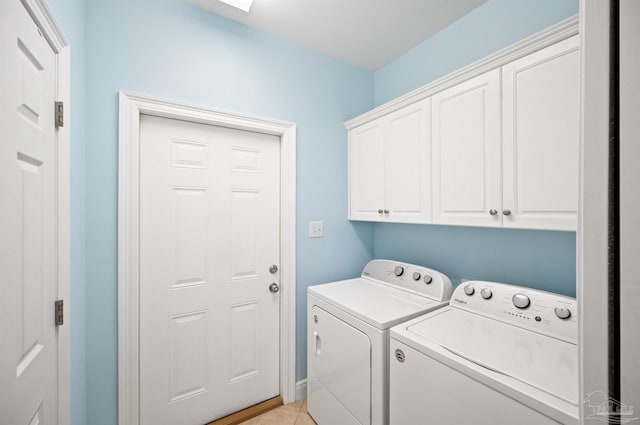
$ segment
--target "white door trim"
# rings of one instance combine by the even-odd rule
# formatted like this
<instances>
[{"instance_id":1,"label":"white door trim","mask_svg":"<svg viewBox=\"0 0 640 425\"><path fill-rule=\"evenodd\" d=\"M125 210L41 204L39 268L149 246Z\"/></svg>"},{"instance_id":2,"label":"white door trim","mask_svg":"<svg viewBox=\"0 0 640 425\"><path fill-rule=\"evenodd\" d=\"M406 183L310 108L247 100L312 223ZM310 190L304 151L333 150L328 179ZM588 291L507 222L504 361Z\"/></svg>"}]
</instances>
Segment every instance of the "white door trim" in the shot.
<instances>
[{"instance_id":1,"label":"white door trim","mask_svg":"<svg viewBox=\"0 0 640 425\"><path fill-rule=\"evenodd\" d=\"M579 340L580 400L585 400L591 392L600 391L607 393L609 384L608 331L608 227L609 91L609 1L596 2L580 0L580 9L582 116L580 143L580 200L577 236L577 287ZM587 417L593 413L588 402L581 405L581 424L599 422Z\"/></svg>"},{"instance_id":2,"label":"white door trim","mask_svg":"<svg viewBox=\"0 0 640 425\"><path fill-rule=\"evenodd\" d=\"M56 100L64 102L65 108L64 126L57 129L55 133L56 139L56 151L57 169L55 174L56 182L56 193L55 197L57 218L56 234L57 242L57 269L58 299L64 300L64 325L60 326L57 331L58 339L57 366L58 382L58 425L70 425L70 267L70 121L69 117L70 103L70 47L52 12L44 0L21 0L21 2L45 37L56 56L56 87L55 92ZM53 113L53 104L50 111Z\"/></svg>"},{"instance_id":3,"label":"white door trim","mask_svg":"<svg viewBox=\"0 0 640 425\"><path fill-rule=\"evenodd\" d=\"M126 92L119 92L119 169L118 212L118 385L119 425L139 425L139 189L140 115L144 114L246 130L279 136L281 164L280 176L281 204L280 211L281 233L280 237L281 255L280 352L280 391L285 403L295 401L295 321L296 263L295 238L296 216L296 126L292 123L194 105Z\"/></svg>"}]
</instances>

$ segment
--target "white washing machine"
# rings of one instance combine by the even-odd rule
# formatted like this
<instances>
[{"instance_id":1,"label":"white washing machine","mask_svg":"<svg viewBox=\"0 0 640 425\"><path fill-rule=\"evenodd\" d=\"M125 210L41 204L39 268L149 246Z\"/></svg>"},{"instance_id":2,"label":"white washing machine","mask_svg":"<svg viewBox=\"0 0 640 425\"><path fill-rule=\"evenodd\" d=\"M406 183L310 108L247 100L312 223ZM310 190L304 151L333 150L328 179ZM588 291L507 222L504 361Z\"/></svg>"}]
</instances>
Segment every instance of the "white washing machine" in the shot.
<instances>
[{"instance_id":1,"label":"white washing machine","mask_svg":"<svg viewBox=\"0 0 640 425\"><path fill-rule=\"evenodd\" d=\"M308 287L308 378L307 382L308 400L308 412L319 425L388 425L388 370L389 328L402 322L447 305L453 289L449 278L441 273L424 267L387 260L373 260L367 264L359 278Z\"/></svg>"},{"instance_id":2,"label":"white washing machine","mask_svg":"<svg viewBox=\"0 0 640 425\"><path fill-rule=\"evenodd\" d=\"M577 336L577 305L575 299L542 291L492 282L473 281L457 286L449 306L391 329L390 358L390 422L394 425L436 424L441 425L514 425L579 424L579 378Z\"/></svg>"}]
</instances>

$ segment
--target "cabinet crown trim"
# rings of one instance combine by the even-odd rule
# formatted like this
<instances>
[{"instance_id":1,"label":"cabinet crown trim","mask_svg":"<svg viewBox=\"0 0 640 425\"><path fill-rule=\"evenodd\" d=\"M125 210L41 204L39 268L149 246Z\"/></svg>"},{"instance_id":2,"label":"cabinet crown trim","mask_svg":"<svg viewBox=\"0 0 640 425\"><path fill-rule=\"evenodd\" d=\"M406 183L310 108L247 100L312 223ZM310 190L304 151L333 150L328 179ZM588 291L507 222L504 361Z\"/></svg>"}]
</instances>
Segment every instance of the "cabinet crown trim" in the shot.
<instances>
[{"instance_id":1,"label":"cabinet crown trim","mask_svg":"<svg viewBox=\"0 0 640 425\"><path fill-rule=\"evenodd\" d=\"M491 70L499 67L546 47L578 34L579 24L578 15L575 15L560 22L462 68L386 103L374 109L345 122L346 129L350 130L371 121L431 96L436 93L446 89Z\"/></svg>"}]
</instances>

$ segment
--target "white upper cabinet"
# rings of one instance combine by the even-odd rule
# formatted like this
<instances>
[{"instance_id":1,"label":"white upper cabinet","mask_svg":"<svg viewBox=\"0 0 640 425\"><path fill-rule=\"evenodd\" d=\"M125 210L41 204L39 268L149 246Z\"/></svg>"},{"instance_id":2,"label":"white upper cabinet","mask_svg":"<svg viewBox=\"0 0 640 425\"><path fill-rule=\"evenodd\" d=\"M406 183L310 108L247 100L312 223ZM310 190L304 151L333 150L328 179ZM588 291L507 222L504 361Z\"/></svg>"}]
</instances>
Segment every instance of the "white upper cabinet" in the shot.
<instances>
[{"instance_id":1,"label":"white upper cabinet","mask_svg":"<svg viewBox=\"0 0 640 425\"><path fill-rule=\"evenodd\" d=\"M500 52L489 63L481 61L469 68L455 73L348 122L349 134L349 219L354 220L382 221L574 231L577 227L579 163L580 70L579 37L574 35L537 50L532 45L533 39L523 42L523 51L513 49ZM474 70L480 65L488 71L478 75ZM474 72L472 79L465 72Z\"/></svg>"},{"instance_id":2,"label":"white upper cabinet","mask_svg":"<svg viewBox=\"0 0 640 425\"><path fill-rule=\"evenodd\" d=\"M578 36L574 36L506 65L502 69L503 105L503 203L503 227L569 230L576 230L578 202L579 124L580 100L580 60Z\"/></svg>"},{"instance_id":3,"label":"white upper cabinet","mask_svg":"<svg viewBox=\"0 0 640 425\"><path fill-rule=\"evenodd\" d=\"M351 130L349 136L348 155L349 159L348 168L350 191L349 189L350 219L357 220L379 220L382 216L382 212L378 212L384 207L384 163L383 140L383 120L382 118Z\"/></svg>"},{"instance_id":4,"label":"white upper cabinet","mask_svg":"<svg viewBox=\"0 0 640 425\"><path fill-rule=\"evenodd\" d=\"M349 149L350 219L398 222L430 222L431 216L430 191L431 187L430 174L431 161L430 154L430 100L426 99L394 112L350 131L349 138Z\"/></svg>"},{"instance_id":5,"label":"white upper cabinet","mask_svg":"<svg viewBox=\"0 0 640 425\"><path fill-rule=\"evenodd\" d=\"M433 147L433 222L441 224L455 224L485 226L500 226L500 183L501 175L500 152L500 70L496 69L434 95L432 99L433 117L432 141Z\"/></svg>"}]
</instances>

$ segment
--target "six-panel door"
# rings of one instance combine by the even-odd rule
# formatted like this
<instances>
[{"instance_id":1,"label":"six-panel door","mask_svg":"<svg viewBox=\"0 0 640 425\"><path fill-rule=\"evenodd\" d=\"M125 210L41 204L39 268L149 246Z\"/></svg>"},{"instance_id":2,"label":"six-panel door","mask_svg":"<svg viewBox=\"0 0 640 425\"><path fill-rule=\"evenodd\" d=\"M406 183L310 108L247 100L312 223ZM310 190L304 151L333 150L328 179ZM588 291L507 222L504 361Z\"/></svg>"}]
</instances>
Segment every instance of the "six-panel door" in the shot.
<instances>
[{"instance_id":1,"label":"six-panel door","mask_svg":"<svg viewBox=\"0 0 640 425\"><path fill-rule=\"evenodd\" d=\"M200 425L279 395L279 294L269 290L271 283L279 284L278 272L271 273L270 266L279 264L279 204L280 142L278 137L245 131L156 117L142 116L140 144L140 416L142 425Z\"/></svg>"},{"instance_id":2,"label":"six-panel door","mask_svg":"<svg viewBox=\"0 0 640 425\"><path fill-rule=\"evenodd\" d=\"M56 84L56 55L38 27L20 1L0 1L0 58L2 73L0 81L0 127L3 136L0 145L0 263L2 296L0 300L0 424L15 425L58 424L58 339L54 319L54 305L58 289L56 217L56 132L54 124L54 107Z\"/></svg>"}]
</instances>

